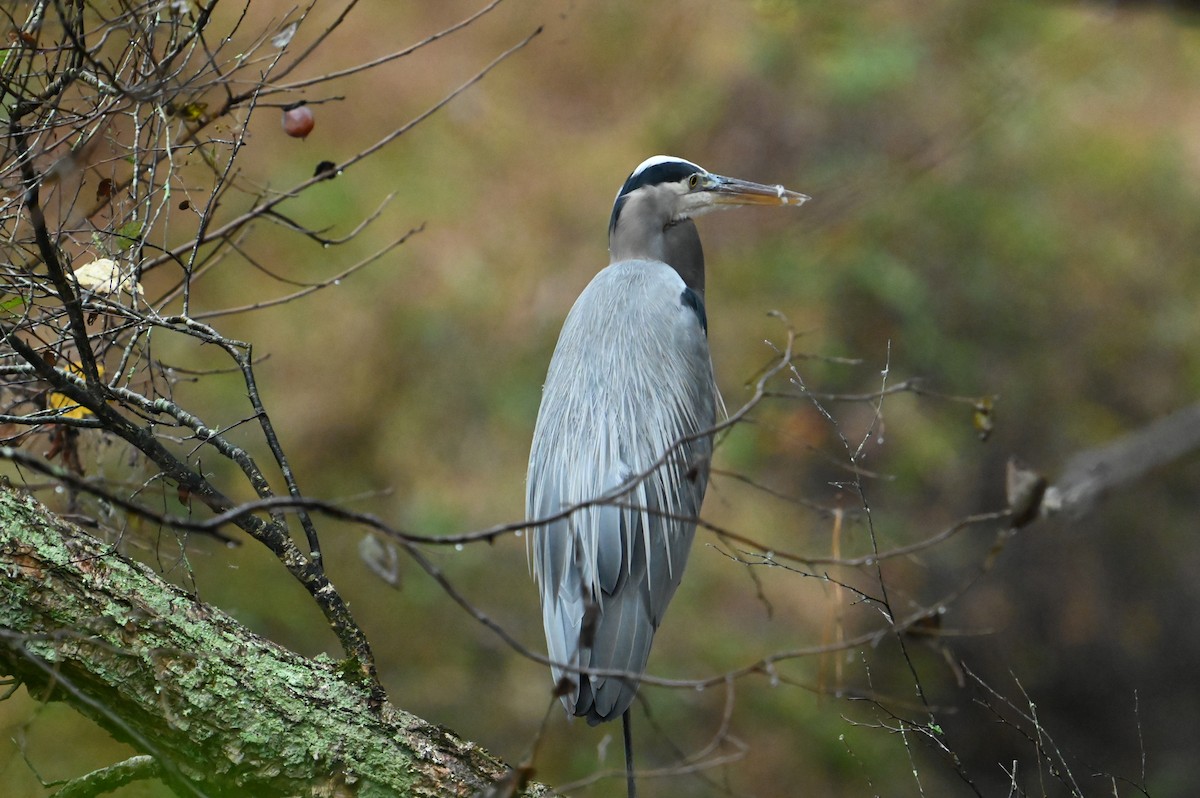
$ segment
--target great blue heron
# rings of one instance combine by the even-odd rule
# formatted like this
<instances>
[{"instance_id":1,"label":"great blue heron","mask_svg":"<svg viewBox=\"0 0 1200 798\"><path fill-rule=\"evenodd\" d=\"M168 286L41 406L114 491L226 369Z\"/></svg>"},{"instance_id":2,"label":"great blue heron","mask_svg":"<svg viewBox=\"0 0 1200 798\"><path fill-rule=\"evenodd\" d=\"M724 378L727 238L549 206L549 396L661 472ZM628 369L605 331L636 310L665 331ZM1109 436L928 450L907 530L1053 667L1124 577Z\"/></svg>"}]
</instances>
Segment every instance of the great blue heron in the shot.
<instances>
[{"instance_id":1,"label":"great blue heron","mask_svg":"<svg viewBox=\"0 0 1200 798\"><path fill-rule=\"evenodd\" d=\"M630 175L616 196L609 227L610 265L595 276L568 313L549 367L533 439L527 481L527 517L531 521L553 517L575 507L567 516L534 526L532 548L552 672L567 713L585 717L591 725L623 715L630 795L633 791L628 711L646 666L653 637L682 576L708 480L712 430L720 403L707 344L703 252L693 218L708 211L738 205L800 205L809 197L789 190L715 175L680 157L656 156L643 161Z\"/></svg>"}]
</instances>

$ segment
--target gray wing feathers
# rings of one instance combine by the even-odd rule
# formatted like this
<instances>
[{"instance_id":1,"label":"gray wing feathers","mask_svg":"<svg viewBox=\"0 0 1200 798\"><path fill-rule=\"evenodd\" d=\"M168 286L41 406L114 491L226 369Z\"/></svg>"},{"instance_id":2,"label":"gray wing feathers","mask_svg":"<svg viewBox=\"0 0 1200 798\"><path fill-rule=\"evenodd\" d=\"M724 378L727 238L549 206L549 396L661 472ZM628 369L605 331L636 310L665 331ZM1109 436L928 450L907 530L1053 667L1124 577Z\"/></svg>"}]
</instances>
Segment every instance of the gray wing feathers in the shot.
<instances>
[{"instance_id":1,"label":"gray wing feathers","mask_svg":"<svg viewBox=\"0 0 1200 798\"><path fill-rule=\"evenodd\" d=\"M667 265L645 261L618 263L601 272L581 295L565 324L548 373L532 447L527 490L527 517L532 521L602 496L614 499L575 510L568 518L533 529L533 565L542 596L544 622L550 658L566 666L642 674L655 632L682 577L707 481L711 441L706 435L676 444L713 426L717 401L705 336L693 311L679 304L682 281ZM553 667L555 681L565 675L580 685L562 700L570 713L587 716L592 724L615 716L627 709L637 691L636 679L576 673ZM663 463L639 483L633 480L661 459Z\"/></svg>"}]
</instances>

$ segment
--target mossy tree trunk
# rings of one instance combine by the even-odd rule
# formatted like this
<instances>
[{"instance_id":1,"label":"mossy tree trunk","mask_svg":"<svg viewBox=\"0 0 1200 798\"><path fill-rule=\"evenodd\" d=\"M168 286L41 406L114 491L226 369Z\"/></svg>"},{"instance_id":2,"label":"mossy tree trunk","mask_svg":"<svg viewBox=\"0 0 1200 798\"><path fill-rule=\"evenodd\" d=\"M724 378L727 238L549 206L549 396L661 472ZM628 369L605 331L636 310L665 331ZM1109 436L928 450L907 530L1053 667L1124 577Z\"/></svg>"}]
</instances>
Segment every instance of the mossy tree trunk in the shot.
<instances>
[{"instance_id":1,"label":"mossy tree trunk","mask_svg":"<svg viewBox=\"0 0 1200 798\"><path fill-rule=\"evenodd\" d=\"M360 669L327 658L307 659L252 633L229 616L158 578L149 568L115 553L110 546L56 517L36 501L9 490L0 490L0 671L18 677L35 696L64 701L152 758L153 772L181 795L231 796L260 795L515 795L513 772L478 747L386 703L377 713L370 708L368 691L354 680ZM547 794L537 787L529 795Z\"/></svg>"}]
</instances>

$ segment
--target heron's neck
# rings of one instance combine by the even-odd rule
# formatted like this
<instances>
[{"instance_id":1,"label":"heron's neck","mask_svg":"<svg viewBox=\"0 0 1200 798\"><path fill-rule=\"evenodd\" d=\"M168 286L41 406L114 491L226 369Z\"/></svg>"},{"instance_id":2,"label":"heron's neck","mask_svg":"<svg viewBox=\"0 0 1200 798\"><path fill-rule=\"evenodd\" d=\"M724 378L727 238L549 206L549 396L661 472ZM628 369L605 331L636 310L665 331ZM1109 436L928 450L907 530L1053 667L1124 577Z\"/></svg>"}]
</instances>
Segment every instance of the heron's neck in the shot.
<instances>
[{"instance_id":1,"label":"heron's neck","mask_svg":"<svg viewBox=\"0 0 1200 798\"><path fill-rule=\"evenodd\" d=\"M687 286L703 297L705 285L705 272L703 250L695 224L691 219L682 220L663 229L659 228L657 223L650 223L636 217L627 223L619 224L610 237L610 262L641 259L665 262L679 274Z\"/></svg>"},{"instance_id":2,"label":"heron's neck","mask_svg":"<svg viewBox=\"0 0 1200 798\"><path fill-rule=\"evenodd\" d=\"M664 261L677 271L688 287L695 291L703 298L705 286L705 267L703 251L697 229L693 221L686 219L667 228L664 232L666 246Z\"/></svg>"}]
</instances>

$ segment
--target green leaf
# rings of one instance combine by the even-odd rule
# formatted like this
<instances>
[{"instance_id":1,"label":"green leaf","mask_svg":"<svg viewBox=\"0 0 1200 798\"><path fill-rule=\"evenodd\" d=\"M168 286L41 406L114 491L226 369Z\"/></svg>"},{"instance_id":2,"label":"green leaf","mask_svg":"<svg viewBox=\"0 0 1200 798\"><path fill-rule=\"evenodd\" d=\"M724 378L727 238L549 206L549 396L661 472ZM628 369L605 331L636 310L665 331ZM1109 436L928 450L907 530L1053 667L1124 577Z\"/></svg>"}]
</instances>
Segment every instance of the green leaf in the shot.
<instances>
[{"instance_id":1,"label":"green leaf","mask_svg":"<svg viewBox=\"0 0 1200 798\"><path fill-rule=\"evenodd\" d=\"M121 251L127 250L139 241L144 228L143 222L139 221L132 221L127 223L117 230L116 234L119 240L118 245Z\"/></svg>"}]
</instances>

